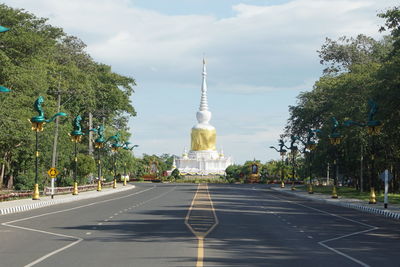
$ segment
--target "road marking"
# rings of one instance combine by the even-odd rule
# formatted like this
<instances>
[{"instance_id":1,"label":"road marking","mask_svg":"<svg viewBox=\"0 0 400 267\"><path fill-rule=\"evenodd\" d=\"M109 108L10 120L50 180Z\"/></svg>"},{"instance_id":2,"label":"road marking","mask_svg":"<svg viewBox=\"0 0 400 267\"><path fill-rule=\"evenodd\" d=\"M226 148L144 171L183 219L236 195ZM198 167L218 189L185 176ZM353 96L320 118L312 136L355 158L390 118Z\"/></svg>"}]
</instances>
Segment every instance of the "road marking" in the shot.
<instances>
[{"instance_id":1,"label":"road marking","mask_svg":"<svg viewBox=\"0 0 400 267\"><path fill-rule=\"evenodd\" d=\"M204 255L204 240L207 235L219 224L218 220L208 188L208 184L199 184L196 192L189 209L187 215L185 219L185 223L192 233L194 234L198 241L197 252L197 258L196 267L203 267Z\"/></svg>"},{"instance_id":2,"label":"road marking","mask_svg":"<svg viewBox=\"0 0 400 267\"><path fill-rule=\"evenodd\" d=\"M98 225L102 225L104 224L100 222L99 224L98 222Z\"/></svg>"},{"instance_id":3,"label":"road marking","mask_svg":"<svg viewBox=\"0 0 400 267\"><path fill-rule=\"evenodd\" d=\"M71 247L83 241L83 239L78 237L72 236L56 233L30 228L13 225L6 223L2 223L2 225L19 229L30 231L37 232L50 235L67 238L75 239L77 240L65 246L51 252L47 254L24 266L25 267L30 267L54 255Z\"/></svg>"},{"instance_id":4,"label":"road marking","mask_svg":"<svg viewBox=\"0 0 400 267\"><path fill-rule=\"evenodd\" d=\"M380 228L365 223L348 218L335 214L330 213L322 210L301 204L290 200L284 199L274 196L272 196L272 197L283 201L310 209L322 213L349 221L358 224L362 225L366 227L367 227L371 228L369 229L348 234L334 238L318 242L318 244L333 252L334 252L360 265L365 267L369 267L369 265L343 252L337 250L331 247L326 244L328 242L337 240L342 239L347 237L361 234L373 231L378 229Z\"/></svg>"},{"instance_id":5,"label":"road marking","mask_svg":"<svg viewBox=\"0 0 400 267\"><path fill-rule=\"evenodd\" d=\"M78 209L95 205L108 202L125 198L135 195L140 194L153 189L157 187L155 186L133 193L123 196L104 200L71 208L66 209L52 212L45 213L24 218L11 221L0 224L2 225L23 230L37 232L45 234L69 238L73 239L77 239L77 240L59 249L53 251L47 254L24 266L25 267L30 267L36 264L41 262L46 259L83 241L83 239L79 237L65 235L41 230L37 229L18 226L11 224L14 223L24 221L49 215L51 215L65 212ZM103 221L108 221L107 219Z\"/></svg>"},{"instance_id":6,"label":"road marking","mask_svg":"<svg viewBox=\"0 0 400 267\"><path fill-rule=\"evenodd\" d=\"M86 235L91 235L92 233L91 232L87 232Z\"/></svg>"}]
</instances>

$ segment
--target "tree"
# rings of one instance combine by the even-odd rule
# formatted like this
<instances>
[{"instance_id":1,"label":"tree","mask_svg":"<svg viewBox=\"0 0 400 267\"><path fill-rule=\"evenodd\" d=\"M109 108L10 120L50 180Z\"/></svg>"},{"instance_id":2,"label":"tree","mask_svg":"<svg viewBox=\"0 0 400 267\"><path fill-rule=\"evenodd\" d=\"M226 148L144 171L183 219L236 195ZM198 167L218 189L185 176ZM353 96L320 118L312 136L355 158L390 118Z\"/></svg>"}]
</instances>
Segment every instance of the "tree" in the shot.
<instances>
[{"instance_id":1,"label":"tree","mask_svg":"<svg viewBox=\"0 0 400 267\"><path fill-rule=\"evenodd\" d=\"M30 126L26 121L36 114L32 107L34 101L40 95L44 97L46 114L54 114L57 110L57 97L60 92L68 93L67 99L63 93L61 110L69 114L68 118L60 120L58 150L63 152L58 154L57 167L61 170L70 169L70 159L68 155L72 155L72 146L67 133L71 132L70 119L79 114L86 118L89 113L96 114L98 110L105 110L101 115L94 118L94 124L100 124L104 120L109 131L121 131L126 141L129 137L128 117L137 115L130 99L136 82L133 78L114 73L111 67L93 60L84 50L86 46L83 41L76 37L67 35L61 28L50 26L45 18L39 18L34 15L23 10L11 8L0 3L0 19L3 25L12 30L1 34L0 43L1 47L0 54L0 83L13 91L0 96L0 113L9 115L0 120L1 129L0 136L0 188L5 181L9 187L15 182L22 189L23 183L30 184L34 167L34 133L29 130ZM55 124L47 124L44 131L40 133L40 160L39 165L40 177L47 177L46 172L50 166L51 158L51 150ZM87 153L84 143L90 141L84 136L83 144L78 144L78 148L81 153ZM110 162L110 154L105 152L105 162ZM41 186L48 184L49 179L43 179ZM63 171L66 176L71 177L71 172Z\"/></svg>"}]
</instances>

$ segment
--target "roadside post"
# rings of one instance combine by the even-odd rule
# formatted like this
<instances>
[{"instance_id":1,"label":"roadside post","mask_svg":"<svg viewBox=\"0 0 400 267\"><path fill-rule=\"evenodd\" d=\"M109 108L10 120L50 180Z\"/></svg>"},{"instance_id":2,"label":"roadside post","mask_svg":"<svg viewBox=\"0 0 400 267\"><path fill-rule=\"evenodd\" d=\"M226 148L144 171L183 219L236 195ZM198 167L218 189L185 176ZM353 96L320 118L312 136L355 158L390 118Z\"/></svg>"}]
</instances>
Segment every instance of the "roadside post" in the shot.
<instances>
[{"instance_id":1,"label":"roadside post","mask_svg":"<svg viewBox=\"0 0 400 267\"><path fill-rule=\"evenodd\" d=\"M384 181L385 186L384 189L384 208L387 209L388 207L388 194L389 182L392 180L393 176L387 169L379 175L382 181Z\"/></svg>"},{"instance_id":2,"label":"roadside post","mask_svg":"<svg viewBox=\"0 0 400 267\"><path fill-rule=\"evenodd\" d=\"M55 179L59 173L59 171L55 168L53 167L48 170L48 172L47 172L51 179L51 199L55 198L54 197L54 185Z\"/></svg>"}]
</instances>

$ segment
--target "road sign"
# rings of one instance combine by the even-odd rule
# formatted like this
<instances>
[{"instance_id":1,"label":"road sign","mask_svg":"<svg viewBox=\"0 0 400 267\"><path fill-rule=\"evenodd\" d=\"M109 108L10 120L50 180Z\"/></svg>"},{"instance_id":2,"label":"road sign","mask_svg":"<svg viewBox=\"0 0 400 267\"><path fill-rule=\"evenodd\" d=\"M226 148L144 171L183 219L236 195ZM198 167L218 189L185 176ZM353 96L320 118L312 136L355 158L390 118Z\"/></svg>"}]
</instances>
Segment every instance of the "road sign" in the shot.
<instances>
[{"instance_id":1,"label":"road sign","mask_svg":"<svg viewBox=\"0 0 400 267\"><path fill-rule=\"evenodd\" d=\"M387 171L383 171L379 176L382 181L385 181L385 172ZM388 173L388 178L387 176L388 181L391 181L393 177L393 176L389 171Z\"/></svg>"},{"instance_id":2,"label":"road sign","mask_svg":"<svg viewBox=\"0 0 400 267\"><path fill-rule=\"evenodd\" d=\"M59 171L55 168L50 168L47 173L48 173L48 175L52 178L56 178L56 177L59 173Z\"/></svg>"}]
</instances>

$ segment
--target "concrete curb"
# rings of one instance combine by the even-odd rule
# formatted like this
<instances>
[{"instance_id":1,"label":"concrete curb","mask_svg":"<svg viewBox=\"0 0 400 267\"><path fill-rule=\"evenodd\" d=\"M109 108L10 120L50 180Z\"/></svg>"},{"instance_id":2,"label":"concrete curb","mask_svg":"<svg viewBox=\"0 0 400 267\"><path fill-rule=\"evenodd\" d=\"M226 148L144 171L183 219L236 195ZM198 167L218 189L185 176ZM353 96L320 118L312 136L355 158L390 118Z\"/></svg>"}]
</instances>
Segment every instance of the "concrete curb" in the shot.
<instances>
[{"instance_id":1,"label":"concrete curb","mask_svg":"<svg viewBox=\"0 0 400 267\"><path fill-rule=\"evenodd\" d=\"M332 199L322 199L318 198L294 193L296 192L286 191L281 191L277 188L270 187L275 191L291 195L295 195L299 197L315 201L323 202L328 204L345 207L355 209L360 211L374 214L398 220L400 220L400 213L390 211L377 208L369 207L341 201L336 200Z\"/></svg>"},{"instance_id":2,"label":"concrete curb","mask_svg":"<svg viewBox=\"0 0 400 267\"><path fill-rule=\"evenodd\" d=\"M71 196L64 198L60 199L44 200L45 201L37 200L30 200L34 202L30 204L19 205L15 202L16 206L5 208L0 208L0 215L2 215L21 212L39 208L53 205L67 203L87 199L95 198L108 195L115 193L121 192L135 188L135 185L130 185L117 190L113 189L110 189L104 192L97 194L93 194L93 191L83 192L75 196ZM88 192L90 194L84 194Z\"/></svg>"}]
</instances>

